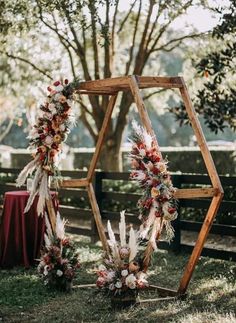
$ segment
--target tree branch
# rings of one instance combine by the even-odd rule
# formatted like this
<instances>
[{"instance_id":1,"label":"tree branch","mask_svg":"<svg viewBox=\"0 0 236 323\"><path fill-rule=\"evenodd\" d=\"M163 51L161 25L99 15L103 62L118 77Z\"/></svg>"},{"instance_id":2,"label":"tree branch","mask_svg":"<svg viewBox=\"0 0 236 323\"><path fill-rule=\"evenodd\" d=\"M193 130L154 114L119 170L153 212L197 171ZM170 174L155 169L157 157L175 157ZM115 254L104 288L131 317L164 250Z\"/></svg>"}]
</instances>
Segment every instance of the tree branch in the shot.
<instances>
[{"instance_id":1,"label":"tree branch","mask_svg":"<svg viewBox=\"0 0 236 323\"><path fill-rule=\"evenodd\" d=\"M89 110L85 104L80 96L79 96L78 100L76 100L82 107L85 111L86 113L93 117L94 117L92 112L90 111Z\"/></svg>"},{"instance_id":2,"label":"tree branch","mask_svg":"<svg viewBox=\"0 0 236 323\"><path fill-rule=\"evenodd\" d=\"M149 52L151 53L162 50L166 51L170 51L172 50L180 44L183 40L187 39L200 37L201 36L206 34L204 33L196 33L194 34L186 35L173 39L169 41L163 45L159 47L155 48L154 48ZM178 43L176 44L170 48L171 49L165 48L174 43Z\"/></svg>"},{"instance_id":3,"label":"tree branch","mask_svg":"<svg viewBox=\"0 0 236 323\"><path fill-rule=\"evenodd\" d=\"M71 18L69 12L66 7L66 5L63 1L61 4L61 6L62 8L66 17L70 30L74 38L75 43L77 47L77 52L80 58L84 73L85 79L87 80L91 80L91 76L90 75L86 58L85 54L84 49L79 41L75 30L72 24Z\"/></svg>"},{"instance_id":4,"label":"tree branch","mask_svg":"<svg viewBox=\"0 0 236 323\"><path fill-rule=\"evenodd\" d=\"M167 89L162 88L164 89L160 89L148 94L145 96L143 96L143 100L146 100L153 96L153 95L161 93L165 91Z\"/></svg>"},{"instance_id":5,"label":"tree branch","mask_svg":"<svg viewBox=\"0 0 236 323\"><path fill-rule=\"evenodd\" d=\"M124 26L124 25L128 19L131 13L133 8L135 5L137 1L138 0L134 0L134 1L130 6L130 8L127 14L123 20L120 24L120 26L117 32L119 34L122 30Z\"/></svg>"},{"instance_id":6,"label":"tree branch","mask_svg":"<svg viewBox=\"0 0 236 323\"><path fill-rule=\"evenodd\" d=\"M80 118L83 123L88 130L94 141L96 144L97 136L95 132L94 132L93 128L87 119L86 115L84 110L81 110L81 113Z\"/></svg>"},{"instance_id":7,"label":"tree branch","mask_svg":"<svg viewBox=\"0 0 236 323\"><path fill-rule=\"evenodd\" d=\"M2 142L2 141L9 132L10 131L14 121L15 120L11 119L10 120L6 128L3 132L3 133L0 134L0 142Z\"/></svg>"},{"instance_id":8,"label":"tree branch","mask_svg":"<svg viewBox=\"0 0 236 323\"><path fill-rule=\"evenodd\" d=\"M95 4L93 0L90 0L89 3L89 7L91 19L92 31L92 44L94 55L93 54L94 60L94 73L95 79L99 79L100 78L99 71L99 63L98 48L97 44L98 44L97 38L97 34L96 21L95 19L97 14L97 10L95 6Z\"/></svg>"},{"instance_id":9,"label":"tree branch","mask_svg":"<svg viewBox=\"0 0 236 323\"><path fill-rule=\"evenodd\" d=\"M8 57L13 59L21 61L29 65L34 69L42 74L51 80L53 80L53 78L45 71L36 66L34 63L27 59L17 56L14 55L3 51L0 51L0 53L4 54Z\"/></svg>"},{"instance_id":10,"label":"tree branch","mask_svg":"<svg viewBox=\"0 0 236 323\"><path fill-rule=\"evenodd\" d=\"M112 25L111 40L111 61L110 66L111 64L111 69L113 69L113 64L115 53L115 33L116 21L118 10L119 0L116 0L115 9L113 17Z\"/></svg>"},{"instance_id":11,"label":"tree branch","mask_svg":"<svg viewBox=\"0 0 236 323\"><path fill-rule=\"evenodd\" d=\"M58 36L59 40L66 50L68 54L70 62L72 74L73 74L73 78L76 79L77 75L76 76L75 69L73 59L70 49L66 44L64 41L64 40L63 36L62 38L59 32L56 31L58 31L57 22L55 17L53 13L52 12L52 16L54 21L56 33Z\"/></svg>"},{"instance_id":12,"label":"tree branch","mask_svg":"<svg viewBox=\"0 0 236 323\"><path fill-rule=\"evenodd\" d=\"M139 47L135 62L134 73L132 74L141 74L142 71L144 66L147 49L146 44L147 46L147 35L150 23L151 17L153 10L154 4L155 6L155 2L154 0L150 0L149 3L148 13L146 19L146 20L143 31Z\"/></svg>"},{"instance_id":13,"label":"tree branch","mask_svg":"<svg viewBox=\"0 0 236 323\"><path fill-rule=\"evenodd\" d=\"M57 27L54 27L47 22L45 20L43 16L41 5L40 5L38 0L37 2L36 0L39 11L39 18L42 22L44 25L57 34L57 36L65 42L76 52L77 52L77 50L75 46L64 36L60 33ZM52 14L53 18L54 18L55 18L53 12ZM54 19L54 24L56 20Z\"/></svg>"},{"instance_id":14,"label":"tree branch","mask_svg":"<svg viewBox=\"0 0 236 323\"><path fill-rule=\"evenodd\" d=\"M110 61L110 44L108 39L105 39L105 40L104 47L104 76L105 78L109 78L111 76ZM106 15L105 26L106 24L107 33L109 33L109 19L110 5L109 0L106 0ZM105 35L105 38L108 36L106 35Z\"/></svg>"},{"instance_id":15,"label":"tree branch","mask_svg":"<svg viewBox=\"0 0 236 323\"><path fill-rule=\"evenodd\" d=\"M125 75L128 75L129 73L130 67L132 63L133 58L133 54L134 50L136 37L138 29L138 27L140 16L142 5L142 1L140 0L139 3L139 8L137 16L135 23L135 25L133 35L132 44L129 51L129 59L126 65Z\"/></svg>"}]
</instances>

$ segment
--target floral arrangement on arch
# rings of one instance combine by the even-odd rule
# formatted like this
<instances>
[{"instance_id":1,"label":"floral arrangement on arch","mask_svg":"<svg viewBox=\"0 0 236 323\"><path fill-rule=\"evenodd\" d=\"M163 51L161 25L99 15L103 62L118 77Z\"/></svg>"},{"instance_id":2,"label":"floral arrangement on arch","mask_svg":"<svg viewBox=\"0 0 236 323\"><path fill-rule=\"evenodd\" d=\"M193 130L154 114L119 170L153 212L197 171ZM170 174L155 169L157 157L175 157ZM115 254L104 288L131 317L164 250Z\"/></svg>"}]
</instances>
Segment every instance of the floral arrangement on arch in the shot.
<instances>
[{"instance_id":1,"label":"floral arrangement on arch","mask_svg":"<svg viewBox=\"0 0 236 323\"><path fill-rule=\"evenodd\" d=\"M17 186L22 186L25 182L28 176L34 174L32 186L27 204L25 210L26 213L30 208L36 195L39 194L39 198L37 206L38 215L43 214L46 200L50 198L48 181L50 176L56 177L58 173L58 166L63 146L63 142L65 142L72 126L74 123L74 118L71 107L74 88L78 87L78 81L69 84L67 79L63 82L57 81L47 88L49 93L45 102L39 106L39 111L36 123L30 132L29 137L30 140L29 147L33 154L34 159L26 165L17 178Z\"/></svg>"},{"instance_id":2,"label":"floral arrangement on arch","mask_svg":"<svg viewBox=\"0 0 236 323\"><path fill-rule=\"evenodd\" d=\"M115 296L132 294L136 294L138 290L147 287L148 283L146 279L146 275L142 271L142 267L141 258L138 257L138 246L137 235L132 227L130 228L129 235L129 242L126 241L126 234L125 211L122 211L120 217L119 230L120 242L116 241L115 235L111 226L110 221L108 221L107 228L109 238L108 242L110 247L111 253L110 255L106 255L103 260L103 264L98 267L97 274L98 277L96 283L99 288L109 292L110 295Z\"/></svg>"},{"instance_id":3,"label":"floral arrangement on arch","mask_svg":"<svg viewBox=\"0 0 236 323\"><path fill-rule=\"evenodd\" d=\"M151 136L145 129L133 121L132 124L133 132L130 140L132 144L132 150L130 154L132 169L130 178L138 182L143 191L142 197L138 200L139 217L142 222L139 233L141 239L148 239L155 251L157 247L156 241L160 236L164 227L165 227L167 240L171 240L175 234L170 222L177 218L177 202L174 197L176 189L173 187L170 174L167 168L168 161L163 159L159 150L158 149L156 138Z\"/></svg>"},{"instance_id":4,"label":"floral arrangement on arch","mask_svg":"<svg viewBox=\"0 0 236 323\"><path fill-rule=\"evenodd\" d=\"M71 288L73 279L76 277L77 272L80 267L79 258L78 260L79 255L75 248L73 244L69 239L65 237L65 220L61 220L59 213L57 215L55 233L52 232L50 223L47 216L45 216L46 225L45 242L45 248L44 252L41 257L38 267L38 272L43 281L45 285L51 288L55 288L59 290L65 291L69 291Z\"/></svg>"}]
</instances>

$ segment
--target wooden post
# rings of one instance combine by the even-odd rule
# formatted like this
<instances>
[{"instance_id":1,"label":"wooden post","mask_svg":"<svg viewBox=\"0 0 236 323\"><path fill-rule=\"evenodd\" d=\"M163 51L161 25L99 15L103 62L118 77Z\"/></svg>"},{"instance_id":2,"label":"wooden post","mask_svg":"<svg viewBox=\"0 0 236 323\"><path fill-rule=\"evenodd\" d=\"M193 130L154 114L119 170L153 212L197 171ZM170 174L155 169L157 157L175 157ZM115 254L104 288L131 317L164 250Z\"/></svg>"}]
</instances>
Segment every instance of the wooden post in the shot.
<instances>
[{"instance_id":1,"label":"wooden post","mask_svg":"<svg viewBox=\"0 0 236 323\"><path fill-rule=\"evenodd\" d=\"M109 123L111 119L111 117L115 103L117 98L117 94L112 96L111 95L107 108L103 122L102 127L99 133L98 142L97 140L95 151L90 164L87 177L90 182L92 178L92 177L94 173L97 162L98 159L101 151L102 145L104 142L105 137L107 132Z\"/></svg>"},{"instance_id":2,"label":"wooden post","mask_svg":"<svg viewBox=\"0 0 236 323\"><path fill-rule=\"evenodd\" d=\"M51 225L52 231L54 233L55 233L56 225L56 215L54 207L52 201L51 195L50 195L49 199L46 200L46 205L47 209L46 212L48 213L48 217Z\"/></svg>"},{"instance_id":3,"label":"wooden post","mask_svg":"<svg viewBox=\"0 0 236 323\"><path fill-rule=\"evenodd\" d=\"M102 192L102 179L101 172L96 172L93 180L93 184L95 193L96 199L98 206L99 210L101 210L102 202L101 204ZM91 220L91 227L93 234L91 237L91 242L94 243L98 240L98 232L96 222L94 216Z\"/></svg>"},{"instance_id":4,"label":"wooden post","mask_svg":"<svg viewBox=\"0 0 236 323\"><path fill-rule=\"evenodd\" d=\"M130 88L135 102L137 106L140 117L142 122L149 134L151 134L155 139L156 137L152 127L151 122L149 117L139 89L135 76L130 76ZM158 144L156 140L156 142L158 148Z\"/></svg>"},{"instance_id":5,"label":"wooden post","mask_svg":"<svg viewBox=\"0 0 236 323\"><path fill-rule=\"evenodd\" d=\"M102 243L103 248L108 254L109 252L109 248L105 233L104 227L103 226L100 211L97 202L93 187L92 183L90 183L88 187L88 194L93 212L94 216L98 231L99 236Z\"/></svg>"},{"instance_id":6,"label":"wooden post","mask_svg":"<svg viewBox=\"0 0 236 323\"><path fill-rule=\"evenodd\" d=\"M183 276L182 276L178 290L178 294L184 294L186 291L194 270L197 263L201 254L203 247L212 225L215 216L220 205L222 199L221 195L217 195L219 196L213 197L213 198L205 219L196 242L192 253L185 269Z\"/></svg>"},{"instance_id":7,"label":"wooden post","mask_svg":"<svg viewBox=\"0 0 236 323\"><path fill-rule=\"evenodd\" d=\"M206 165L207 170L213 185L213 188L217 189L216 195L213 198L204 221L194 248L184 272L178 291L179 294L184 294L186 291L196 265L198 261L208 234L212 225L215 216L220 205L221 201L223 197L223 189L221 185L219 177L205 139L201 126L191 102L186 86L182 79L183 86L180 90L183 100L187 112L199 146L204 160Z\"/></svg>"}]
</instances>

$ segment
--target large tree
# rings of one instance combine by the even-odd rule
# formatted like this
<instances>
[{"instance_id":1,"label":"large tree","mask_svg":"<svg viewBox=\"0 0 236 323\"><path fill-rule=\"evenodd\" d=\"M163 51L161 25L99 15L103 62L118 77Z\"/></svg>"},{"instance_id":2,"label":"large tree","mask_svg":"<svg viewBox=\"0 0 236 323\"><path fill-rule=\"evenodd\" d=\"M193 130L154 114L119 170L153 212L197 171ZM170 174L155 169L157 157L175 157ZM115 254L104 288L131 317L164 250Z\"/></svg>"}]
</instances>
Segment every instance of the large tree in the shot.
<instances>
[{"instance_id":1,"label":"large tree","mask_svg":"<svg viewBox=\"0 0 236 323\"><path fill-rule=\"evenodd\" d=\"M195 64L197 72L205 81L203 85L196 94L194 101L197 112L202 115L207 125L213 132L224 131L225 128L230 128L234 131L236 131L236 80L235 76L236 62L236 0L230 0L226 8L223 6L216 9L217 11L222 17L218 25L213 29L212 36L209 40L209 43L203 55ZM181 123L187 122L187 116L183 106L182 106L172 109L176 114Z\"/></svg>"},{"instance_id":2,"label":"large tree","mask_svg":"<svg viewBox=\"0 0 236 323\"><path fill-rule=\"evenodd\" d=\"M175 20L185 13L192 5L207 5L205 0L185 0L181 1L151 0L147 1L137 0L131 0L129 11L121 12L120 5L122 1L116 0L33 0L29 1L25 0L4 0L1 4L0 21L2 48L0 54L4 57L14 61L21 66L28 66L31 71L35 70L39 76L51 80L53 73L51 67L56 65L46 63L55 55L60 45L63 50L63 58L67 57L71 72L72 78L77 78L78 74L85 80L108 78L113 76L134 74L141 75L149 65L153 66L152 73L158 73L155 64L161 52L170 52L187 40L197 38L200 34L196 32L187 30L182 32L174 33L172 27ZM119 157L122 135L126 125L129 109L132 103L132 98L129 92L124 92L120 98L119 109L109 128L101 160L103 169L116 170L120 169ZM102 125L104 115L108 101L108 97L90 96L89 102L79 97L80 107L80 118L89 131L95 143ZM12 41L16 37L22 41L13 46ZM36 54L34 59L34 46L41 55L41 59ZM145 98L149 98L153 93L148 93ZM56 56L55 61L61 60ZM40 40L42 40L42 44L40 48Z\"/></svg>"}]
</instances>

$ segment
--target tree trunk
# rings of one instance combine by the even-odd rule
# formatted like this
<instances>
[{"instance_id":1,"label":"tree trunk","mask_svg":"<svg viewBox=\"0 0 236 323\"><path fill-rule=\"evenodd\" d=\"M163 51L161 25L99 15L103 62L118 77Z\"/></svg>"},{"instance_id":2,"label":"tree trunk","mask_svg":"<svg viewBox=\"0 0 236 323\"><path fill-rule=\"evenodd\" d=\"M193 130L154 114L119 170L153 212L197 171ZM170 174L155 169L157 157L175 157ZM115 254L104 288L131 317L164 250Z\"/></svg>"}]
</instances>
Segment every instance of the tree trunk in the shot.
<instances>
[{"instance_id":1,"label":"tree trunk","mask_svg":"<svg viewBox=\"0 0 236 323\"><path fill-rule=\"evenodd\" d=\"M119 143L112 140L107 140L109 141L104 142L100 156L99 161L99 166L102 170L107 171L122 171L122 155L120 150L121 142Z\"/></svg>"}]
</instances>

